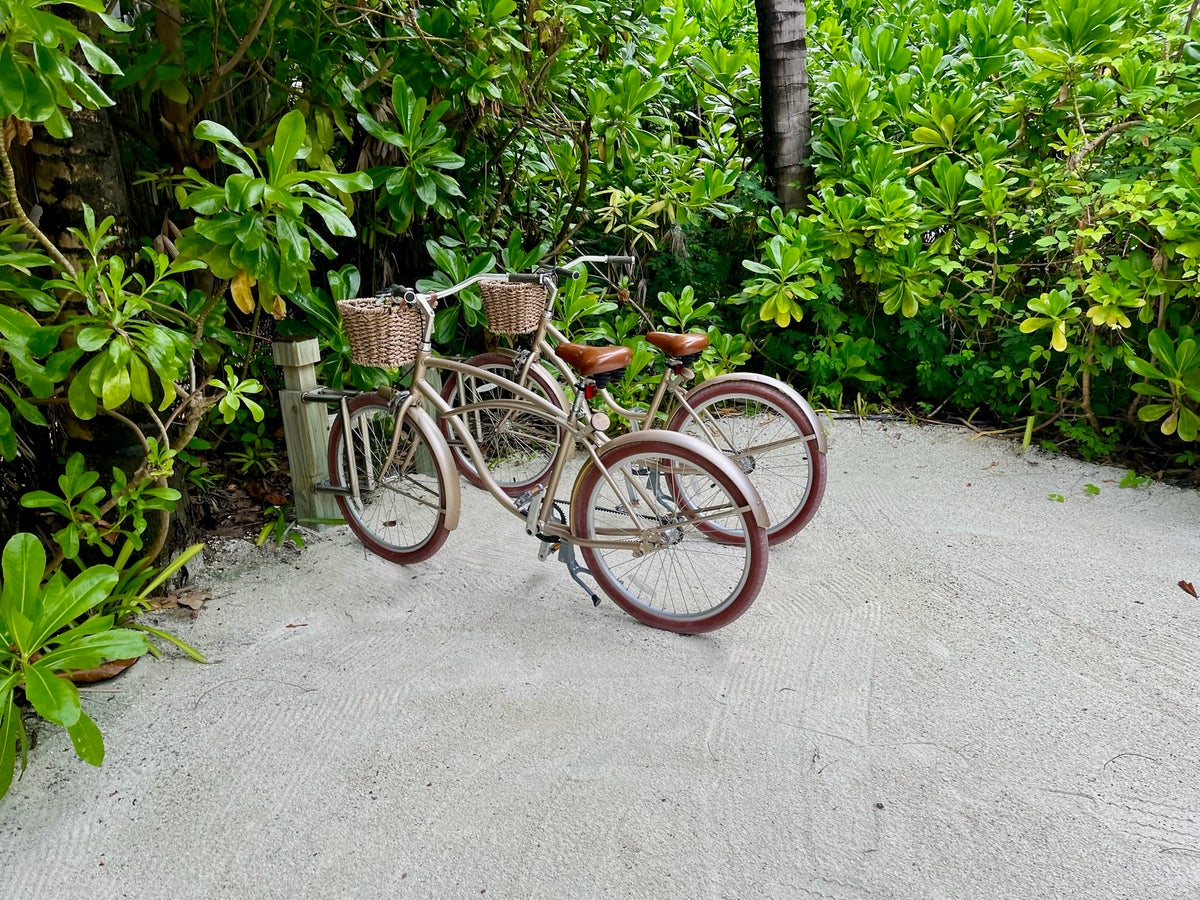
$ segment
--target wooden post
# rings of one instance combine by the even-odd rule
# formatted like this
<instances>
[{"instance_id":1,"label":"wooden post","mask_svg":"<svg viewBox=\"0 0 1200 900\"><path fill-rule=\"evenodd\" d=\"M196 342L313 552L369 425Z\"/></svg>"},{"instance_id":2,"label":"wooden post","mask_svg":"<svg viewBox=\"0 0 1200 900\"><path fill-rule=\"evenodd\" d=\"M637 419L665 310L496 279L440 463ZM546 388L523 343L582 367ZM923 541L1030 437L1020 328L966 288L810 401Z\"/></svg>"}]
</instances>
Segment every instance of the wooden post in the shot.
<instances>
[{"instance_id":1,"label":"wooden post","mask_svg":"<svg viewBox=\"0 0 1200 900\"><path fill-rule=\"evenodd\" d=\"M341 515L333 495L314 492L314 485L328 480L327 447L329 430L328 411L324 405L303 402L303 392L318 388L315 365L320 359L319 343L315 338L295 340L277 340L272 344L274 362L283 369L285 389L279 392L279 400L283 417L286 445L292 482L294 507L298 521L307 527L323 530L322 519L340 519Z\"/></svg>"}]
</instances>

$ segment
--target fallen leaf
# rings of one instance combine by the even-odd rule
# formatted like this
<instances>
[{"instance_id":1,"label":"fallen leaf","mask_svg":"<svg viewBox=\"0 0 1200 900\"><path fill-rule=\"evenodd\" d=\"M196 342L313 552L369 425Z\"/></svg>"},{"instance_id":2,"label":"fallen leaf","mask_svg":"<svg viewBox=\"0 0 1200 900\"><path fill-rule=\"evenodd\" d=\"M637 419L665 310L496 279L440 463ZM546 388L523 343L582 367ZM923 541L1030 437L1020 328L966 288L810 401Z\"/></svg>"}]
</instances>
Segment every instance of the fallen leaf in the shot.
<instances>
[{"instance_id":1,"label":"fallen leaf","mask_svg":"<svg viewBox=\"0 0 1200 900\"><path fill-rule=\"evenodd\" d=\"M70 671L67 675L72 682L78 684L89 684L110 679L124 671L136 662L137 658L124 659L107 661L91 669Z\"/></svg>"},{"instance_id":2,"label":"fallen leaf","mask_svg":"<svg viewBox=\"0 0 1200 900\"><path fill-rule=\"evenodd\" d=\"M211 595L206 592L198 591L189 591L177 596L177 605L185 607L194 611L199 611L208 600L211 599Z\"/></svg>"},{"instance_id":3,"label":"fallen leaf","mask_svg":"<svg viewBox=\"0 0 1200 900\"><path fill-rule=\"evenodd\" d=\"M305 627L309 624L305 622L303 623L291 623L285 626L287 628L292 628Z\"/></svg>"},{"instance_id":4,"label":"fallen leaf","mask_svg":"<svg viewBox=\"0 0 1200 900\"><path fill-rule=\"evenodd\" d=\"M1196 589L1192 583L1181 579L1178 583L1179 587L1194 598L1200 599Z\"/></svg>"},{"instance_id":5,"label":"fallen leaf","mask_svg":"<svg viewBox=\"0 0 1200 900\"><path fill-rule=\"evenodd\" d=\"M207 601L211 599L211 594L204 591L186 591L180 594L172 592L165 595L147 598L147 604L150 609L164 610L185 607L193 611L199 611Z\"/></svg>"},{"instance_id":6,"label":"fallen leaf","mask_svg":"<svg viewBox=\"0 0 1200 900\"><path fill-rule=\"evenodd\" d=\"M277 507L286 506L288 498L284 495L277 492L268 491L262 498L266 502Z\"/></svg>"}]
</instances>

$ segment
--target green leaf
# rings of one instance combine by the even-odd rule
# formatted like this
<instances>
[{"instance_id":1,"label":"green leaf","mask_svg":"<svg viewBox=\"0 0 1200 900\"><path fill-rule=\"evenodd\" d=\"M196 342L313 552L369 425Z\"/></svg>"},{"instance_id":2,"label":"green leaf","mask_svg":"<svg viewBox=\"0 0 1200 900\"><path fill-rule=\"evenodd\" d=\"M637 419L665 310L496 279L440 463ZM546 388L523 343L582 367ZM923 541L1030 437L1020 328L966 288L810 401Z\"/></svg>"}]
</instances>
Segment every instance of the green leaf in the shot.
<instances>
[{"instance_id":1,"label":"green leaf","mask_svg":"<svg viewBox=\"0 0 1200 900\"><path fill-rule=\"evenodd\" d=\"M80 36L78 44L90 66L98 73L104 75L122 75L122 71L115 61L88 39Z\"/></svg>"},{"instance_id":2,"label":"green leaf","mask_svg":"<svg viewBox=\"0 0 1200 900\"><path fill-rule=\"evenodd\" d=\"M115 333L111 329L101 326L88 326L80 330L76 337L76 342L79 347L88 352L95 351L105 346Z\"/></svg>"},{"instance_id":3,"label":"green leaf","mask_svg":"<svg viewBox=\"0 0 1200 900\"><path fill-rule=\"evenodd\" d=\"M241 149L246 149L237 137L225 126L210 120L203 120L196 126L194 133L197 138L215 143L226 142L234 145ZM200 177L196 172L196 177Z\"/></svg>"},{"instance_id":4,"label":"green leaf","mask_svg":"<svg viewBox=\"0 0 1200 900\"><path fill-rule=\"evenodd\" d=\"M1175 354L1173 344L1169 337L1163 329L1154 328L1147 337L1147 342L1152 352L1164 366L1171 370L1175 368Z\"/></svg>"},{"instance_id":5,"label":"green leaf","mask_svg":"<svg viewBox=\"0 0 1200 900\"><path fill-rule=\"evenodd\" d=\"M35 647L41 647L51 637L72 621L87 612L111 594L119 579L117 571L108 565L96 565L86 569L77 576L58 594L44 594L42 608L35 624L35 631L31 639Z\"/></svg>"},{"instance_id":6,"label":"green leaf","mask_svg":"<svg viewBox=\"0 0 1200 900\"><path fill-rule=\"evenodd\" d=\"M272 165L272 183L277 182L296 159L304 144L306 130L303 113L297 109L293 109L282 118L277 127L274 141L269 151L269 155Z\"/></svg>"},{"instance_id":7,"label":"green leaf","mask_svg":"<svg viewBox=\"0 0 1200 900\"><path fill-rule=\"evenodd\" d=\"M1041 317L1030 317L1020 321L1019 330L1023 333L1027 334L1053 323L1052 319Z\"/></svg>"},{"instance_id":8,"label":"green leaf","mask_svg":"<svg viewBox=\"0 0 1200 900\"><path fill-rule=\"evenodd\" d=\"M91 386L91 376L106 360L107 356L97 356L90 360L77 372L68 389L68 399L72 412L79 418L83 420L89 420L95 417L99 398Z\"/></svg>"},{"instance_id":9,"label":"green leaf","mask_svg":"<svg viewBox=\"0 0 1200 900\"><path fill-rule=\"evenodd\" d=\"M240 173L235 173L226 180L225 191L229 207L233 210L240 212L248 210L255 206L262 200L266 186L266 180Z\"/></svg>"},{"instance_id":10,"label":"green leaf","mask_svg":"<svg viewBox=\"0 0 1200 900\"><path fill-rule=\"evenodd\" d=\"M913 133L913 139L916 143L923 144L929 144L937 146L945 146L946 142L942 134L931 128L923 126L915 129Z\"/></svg>"},{"instance_id":11,"label":"green leaf","mask_svg":"<svg viewBox=\"0 0 1200 900\"><path fill-rule=\"evenodd\" d=\"M335 235L345 237L351 237L355 236L355 230L352 222L338 206L332 203L314 198L306 198L305 202L320 215L326 226Z\"/></svg>"},{"instance_id":12,"label":"green leaf","mask_svg":"<svg viewBox=\"0 0 1200 900\"><path fill-rule=\"evenodd\" d=\"M149 378L149 371L139 356L135 354L130 357L129 373L130 377L131 395L137 402L148 403L153 402L153 394Z\"/></svg>"},{"instance_id":13,"label":"green leaf","mask_svg":"<svg viewBox=\"0 0 1200 900\"><path fill-rule=\"evenodd\" d=\"M1148 404L1138 409L1138 417L1140 421L1147 422L1156 421L1169 413L1172 408L1172 404Z\"/></svg>"},{"instance_id":14,"label":"green leaf","mask_svg":"<svg viewBox=\"0 0 1200 900\"><path fill-rule=\"evenodd\" d=\"M46 564L45 549L35 535L22 532L12 536L5 545L2 558L3 587L0 591L0 618L8 617L14 612L20 612L29 618L33 617L39 594L41 581ZM29 650L37 648L22 648Z\"/></svg>"},{"instance_id":15,"label":"green leaf","mask_svg":"<svg viewBox=\"0 0 1200 900\"><path fill-rule=\"evenodd\" d=\"M105 753L103 738L99 729L87 714L81 710L77 721L67 729L78 757L82 760L96 767L101 766Z\"/></svg>"},{"instance_id":16,"label":"green leaf","mask_svg":"<svg viewBox=\"0 0 1200 900\"><path fill-rule=\"evenodd\" d=\"M1127 366L1134 372L1142 377L1161 380L1166 379L1161 371L1151 364L1137 357L1128 357L1126 361Z\"/></svg>"},{"instance_id":17,"label":"green leaf","mask_svg":"<svg viewBox=\"0 0 1200 900\"><path fill-rule=\"evenodd\" d=\"M183 105L187 104L190 100L190 95L188 89L180 79L176 78L159 82L159 88L168 99Z\"/></svg>"},{"instance_id":18,"label":"green leaf","mask_svg":"<svg viewBox=\"0 0 1200 900\"><path fill-rule=\"evenodd\" d=\"M18 451L18 444L15 432L12 428L10 415L4 407L0 407L0 457L8 461L16 458Z\"/></svg>"},{"instance_id":19,"label":"green leaf","mask_svg":"<svg viewBox=\"0 0 1200 900\"><path fill-rule=\"evenodd\" d=\"M1186 407L1181 407L1178 422L1178 436L1185 441L1195 441L1200 430L1200 416L1198 416Z\"/></svg>"},{"instance_id":20,"label":"green leaf","mask_svg":"<svg viewBox=\"0 0 1200 900\"><path fill-rule=\"evenodd\" d=\"M0 47L0 118L6 118L19 113L21 109L21 101L24 95L24 81L17 66L12 48L9 41L5 41Z\"/></svg>"},{"instance_id":21,"label":"green leaf","mask_svg":"<svg viewBox=\"0 0 1200 900\"><path fill-rule=\"evenodd\" d=\"M102 399L106 409L114 410L119 408L129 398L132 388L129 368L126 365L119 365L110 366L106 377L103 382Z\"/></svg>"},{"instance_id":22,"label":"green leaf","mask_svg":"<svg viewBox=\"0 0 1200 900\"><path fill-rule=\"evenodd\" d=\"M41 717L51 722L68 728L78 722L82 714L82 710L77 689L68 680L55 675L52 671L38 663L30 663L24 667L26 683L26 695L31 704Z\"/></svg>"},{"instance_id":23,"label":"green leaf","mask_svg":"<svg viewBox=\"0 0 1200 900\"><path fill-rule=\"evenodd\" d=\"M16 749L18 741L24 736L20 713L12 697L12 688L9 686L0 691L0 800L6 795L11 786L16 766ZM23 732L19 738L18 732L20 728Z\"/></svg>"},{"instance_id":24,"label":"green leaf","mask_svg":"<svg viewBox=\"0 0 1200 900\"><path fill-rule=\"evenodd\" d=\"M73 640L67 639L64 645L47 654L39 660L39 664L55 672L94 667L106 660L135 658L144 655L149 649L145 636L139 632L125 628L112 628L95 634L85 634ZM111 621L111 617L93 617L107 620Z\"/></svg>"}]
</instances>

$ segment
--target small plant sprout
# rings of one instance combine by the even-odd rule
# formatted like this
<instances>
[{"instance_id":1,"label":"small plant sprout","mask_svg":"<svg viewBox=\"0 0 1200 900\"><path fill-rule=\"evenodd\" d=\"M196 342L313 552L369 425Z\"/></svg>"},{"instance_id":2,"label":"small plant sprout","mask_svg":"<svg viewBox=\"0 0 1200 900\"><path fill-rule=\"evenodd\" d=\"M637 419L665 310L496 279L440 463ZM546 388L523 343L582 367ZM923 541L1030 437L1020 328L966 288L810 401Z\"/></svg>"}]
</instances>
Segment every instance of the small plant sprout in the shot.
<instances>
[{"instance_id":1,"label":"small plant sprout","mask_svg":"<svg viewBox=\"0 0 1200 900\"><path fill-rule=\"evenodd\" d=\"M240 379L234 372L230 365L224 367L226 377L224 381L214 378L209 381L209 385L223 392L218 408L226 424L232 424L240 407L244 406L250 413L256 422L261 422L265 416L261 406L246 395L260 392L263 386L255 379Z\"/></svg>"},{"instance_id":2,"label":"small plant sprout","mask_svg":"<svg viewBox=\"0 0 1200 900\"><path fill-rule=\"evenodd\" d=\"M1153 480L1148 476L1140 476L1132 469L1128 469L1118 485L1122 488L1136 489L1148 484Z\"/></svg>"}]
</instances>

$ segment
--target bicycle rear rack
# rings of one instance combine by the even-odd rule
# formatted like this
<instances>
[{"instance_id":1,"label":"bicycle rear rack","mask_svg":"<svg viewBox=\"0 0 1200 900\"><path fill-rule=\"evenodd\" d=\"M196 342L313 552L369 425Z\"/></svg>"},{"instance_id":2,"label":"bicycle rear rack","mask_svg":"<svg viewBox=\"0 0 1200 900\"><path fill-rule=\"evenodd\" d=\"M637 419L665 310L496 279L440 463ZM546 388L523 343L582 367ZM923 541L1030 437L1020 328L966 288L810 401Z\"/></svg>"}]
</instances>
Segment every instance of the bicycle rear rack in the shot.
<instances>
[{"instance_id":1,"label":"bicycle rear rack","mask_svg":"<svg viewBox=\"0 0 1200 900\"><path fill-rule=\"evenodd\" d=\"M349 485L334 485L331 480L326 480L314 485L313 491L359 499L360 489L349 410L349 400L363 395L363 391L330 388L323 386L302 393L302 400L308 403L322 403L328 406L337 406L341 422L347 469L346 474ZM372 479L372 474L368 469L367 474L368 480ZM368 490L373 485L367 484Z\"/></svg>"}]
</instances>

